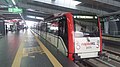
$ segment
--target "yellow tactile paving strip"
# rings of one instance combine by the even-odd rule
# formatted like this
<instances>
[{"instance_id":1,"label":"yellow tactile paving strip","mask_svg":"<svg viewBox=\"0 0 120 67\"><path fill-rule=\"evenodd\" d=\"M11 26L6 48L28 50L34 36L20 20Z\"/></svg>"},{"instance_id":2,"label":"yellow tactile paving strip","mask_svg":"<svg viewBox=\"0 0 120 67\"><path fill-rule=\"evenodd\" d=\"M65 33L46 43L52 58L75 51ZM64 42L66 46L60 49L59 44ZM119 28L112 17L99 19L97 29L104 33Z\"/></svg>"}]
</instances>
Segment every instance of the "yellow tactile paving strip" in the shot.
<instances>
[{"instance_id":1,"label":"yellow tactile paving strip","mask_svg":"<svg viewBox=\"0 0 120 67\"><path fill-rule=\"evenodd\" d=\"M23 48L25 43L26 37L24 36L27 36L27 32L25 32L25 33L22 40L17 52L13 62L12 65L12 67L20 67L21 60L23 56Z\"/></svg>"},{"instance_id":2,"label":"yellow tactile paving strip","mask_svg":"<svg viewBox=\"0 0 120 67\"><path fill-rule=\"evenodd\" d=\"M36 53L44 54L43 53L45 52L39 47L29 47L27 48L23 48L23 56L29 56L29 54Z\"/></svg>"},{"instance_id":3,"label":"yellow tactile paving strip","mask_svg":"<svg viewBox=\"0 0 120 67\"><path fill-rule=\"evenodd\" d=\"M51 53L43 44L38 38L37 35L32 32L35 37L35 38L40 46L43 50L53 65L55 67L63 67L59 62Z\"/></svg>"},{"instance_id":4,"label":"yellow tactile paving strip","mask_svg":"<svg viewBox=\"0 0 120 67\"><path fill-rule=\"evenodd\" d=\"M27 39L26 35L27 37L27 31L24 35L19 47L13 62L12 65L12 67L20 67L22 57L29 56L29 54L35 53L46 54L49 59L53 65L55 67L63 67L59 62L51 53L42 43L32 31L32 33L35 37L35 38L40 46L34 47L30 47L24 48L24 45ZM34 56L33 55L33 57L34 57Z\"/></svg>"}]
</instances>

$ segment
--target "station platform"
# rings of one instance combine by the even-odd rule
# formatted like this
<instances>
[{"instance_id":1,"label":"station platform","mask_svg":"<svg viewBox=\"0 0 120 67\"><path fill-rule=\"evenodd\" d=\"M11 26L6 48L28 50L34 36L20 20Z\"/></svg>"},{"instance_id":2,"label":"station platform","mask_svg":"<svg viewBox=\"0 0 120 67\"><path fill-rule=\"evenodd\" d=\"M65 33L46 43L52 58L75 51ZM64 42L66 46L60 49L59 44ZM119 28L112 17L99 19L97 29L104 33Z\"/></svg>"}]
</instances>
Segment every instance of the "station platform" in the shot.
<instances>
[{"instance_id":1,"label":"station platform","mask_svg":"<svg viewBox=\"0 0 120 67\"><path fill-rule=\"evenodd\" d=\"M22 30L18 32L8 32L8 35L7 35L0 39L0 67L79 67L72 61L71 61L65 56L53 47L52 46L50 47L49 45L49 48L42 43L38 37L38 35L36 35L33 31L32 33L29 29L27 30L22 31Z\"/></svg>"}]
</instances>

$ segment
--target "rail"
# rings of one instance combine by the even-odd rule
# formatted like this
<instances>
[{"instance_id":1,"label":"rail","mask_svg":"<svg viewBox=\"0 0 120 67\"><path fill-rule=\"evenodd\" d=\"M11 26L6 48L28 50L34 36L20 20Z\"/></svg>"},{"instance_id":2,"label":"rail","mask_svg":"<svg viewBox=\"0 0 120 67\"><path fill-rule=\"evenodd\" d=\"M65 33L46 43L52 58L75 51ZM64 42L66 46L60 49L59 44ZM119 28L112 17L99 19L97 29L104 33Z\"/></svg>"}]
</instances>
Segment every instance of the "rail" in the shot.
<instances>
[{"instance_id":1,"label":"rail","mask_svg":"<svg viewBox=\"0 0 120 67\"><path fill-rule=\"evenodd\" d=\"M114 60L118 62L120 62L120 58L119 60L120 56L120 53L118 52L107 49L103 49L103 51L107 51L103 53L106 53L104 54L107 58L109 60L110 59Z\"/></svg>"},{"instance_id":2,"label":"rail","mask_svg":"<svg viewBox=\"0 0 120 67\"><path fill-rule=\"evenodd\" d=\"M75 64L78 64L78 66L83 67L116 67L116 66L102 60L98 58L93 58L95 59L89 59L79 60L81 61Z\"/></svg>"},{"instance_id":3,"label":"rail","mask_svg":"<svg viewBox=\"0 0 120 67\"><path fill-rule=\"evenodd\" d=\"M120 56L120 53L115 51L109 50L104 48L103 51L106 51L115 55L116 55Z\"/></svg>"}]
</instances>

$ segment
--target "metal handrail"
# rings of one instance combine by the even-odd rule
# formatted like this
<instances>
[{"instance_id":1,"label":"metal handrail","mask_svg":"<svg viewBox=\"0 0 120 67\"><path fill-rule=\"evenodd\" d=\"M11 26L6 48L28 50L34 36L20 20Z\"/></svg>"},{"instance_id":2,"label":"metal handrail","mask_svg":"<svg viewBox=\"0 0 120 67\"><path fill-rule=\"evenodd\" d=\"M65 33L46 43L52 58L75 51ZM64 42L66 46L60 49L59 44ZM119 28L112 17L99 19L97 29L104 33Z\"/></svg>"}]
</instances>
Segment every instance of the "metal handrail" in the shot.
<instances>
[{"instance_id":1,"label":"metal handrail","mask_svg":"<svg viewBox=\"0 0 120 67\"><path fill-rule=\"evenodd\" d=\"M49 33L50 35L56 38L59 38L62 43L63 49L64 47L64 52L67 53L67 52L63 43L64 42L60 36L52 35L54 34ZM58 49L58 46L57 47Z\"/></svg>"},{"instance_id":2,"label":"metal handrail","mask_svg":"<svg viewBox=\"0 0 120 67\"><path fill-rule=\"evenodd\" d=\"M60 36L58 36L58 37L62 43L62 45L64 49L65 53L67 53L67 49L66 51L64 44L63 46L63 42L64 42Z\"/></svg>"},{"instance_id":3,"label":"metal handrail","mask_svg":"<svg viewBox=\"0 0 120 67\"><path fill-rule=\"evenodd\" d=\"M102 33L106 35L108 34L109 35L120 35L120 31L110 31L110 33ZM113 34L110 34L111 33Z\"/></svg>"}]
</instances>

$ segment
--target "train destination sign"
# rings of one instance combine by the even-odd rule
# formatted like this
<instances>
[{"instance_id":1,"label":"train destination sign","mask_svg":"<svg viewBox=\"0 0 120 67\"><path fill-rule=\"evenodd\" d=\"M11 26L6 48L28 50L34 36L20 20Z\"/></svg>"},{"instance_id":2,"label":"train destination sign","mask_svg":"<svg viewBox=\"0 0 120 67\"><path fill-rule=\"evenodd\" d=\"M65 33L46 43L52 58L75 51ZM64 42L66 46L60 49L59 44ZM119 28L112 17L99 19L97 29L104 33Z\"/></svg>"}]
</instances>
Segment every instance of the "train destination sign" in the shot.
<instances>
[{"instance_id":1,"label":"train destination sign","mask_svg":"<svg viewBox=\"0 0 120 67\"><path fill-rule=\"evenodd\" d=\"M23 11L23 9L19 8L8 8L8 12L18 13L22 13Z\"/></svg>"}]
</instances>

